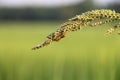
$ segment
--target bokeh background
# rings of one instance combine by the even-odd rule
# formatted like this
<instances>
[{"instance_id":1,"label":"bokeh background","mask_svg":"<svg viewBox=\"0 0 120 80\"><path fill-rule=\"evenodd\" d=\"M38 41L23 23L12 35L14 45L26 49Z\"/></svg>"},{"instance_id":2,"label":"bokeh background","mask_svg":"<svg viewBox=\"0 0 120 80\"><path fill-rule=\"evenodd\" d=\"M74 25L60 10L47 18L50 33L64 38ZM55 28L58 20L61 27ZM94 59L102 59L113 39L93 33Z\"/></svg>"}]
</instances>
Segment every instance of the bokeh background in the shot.
<instances>
[{"instance_id":1,"label":"bokeh background","mask_svg":"<svg viewBox=\"0 0 120 80\"><path fill-rule=\"evenodd\" d=\"M55 42L49 46L43 48L36 51L32 51L31 48L45 40L46 36L50 33L54 31L63 23L69 19L84 12L91 10L98 9L109 9L117 11L115 12L120 12L120 0L0 0L0 80L120 80L120 36L114 33L109 36L104 36L105 31L110 27L112 27L116 23L111 23L96 27L92 28L89 27L80 31L72 32L67 34L67 37L59 42Z\"/></svg>"}]
</instances>

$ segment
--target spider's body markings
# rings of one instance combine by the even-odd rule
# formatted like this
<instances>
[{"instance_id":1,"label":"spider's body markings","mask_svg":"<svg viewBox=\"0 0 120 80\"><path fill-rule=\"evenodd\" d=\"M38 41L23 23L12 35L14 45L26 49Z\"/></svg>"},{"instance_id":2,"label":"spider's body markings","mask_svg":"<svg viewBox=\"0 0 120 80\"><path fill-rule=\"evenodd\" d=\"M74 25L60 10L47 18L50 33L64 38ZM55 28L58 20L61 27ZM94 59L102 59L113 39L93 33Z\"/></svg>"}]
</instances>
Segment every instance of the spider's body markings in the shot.
<instances>
[{"instance_id":1,"label":"spider's body markings","mask_svg":"<svg viewBox=\"0 0 120 80\"><path fill-rule=\"evenodd\" d=\"M119 28L120 28L120 13L116 13L115 11L111 10L104 9L102 10L94 10L83 13L80 15L78 15L73 18L69 19L69 21L64 23L65 24L61 25L61 27L54 32L50 34L47 36L47 40L40 45L36 46L37 47L32 48L33 50L41 48L48 45L53 41L58 41L65 37L67 32L80 30L81 29L85 27L86 26L90 26L92 27L108 23L115 21L119 21L118 24L117 24L111 28L107 30L108 31L104 34L111 34L111 33Z\"/></svg>"}]
</instances>

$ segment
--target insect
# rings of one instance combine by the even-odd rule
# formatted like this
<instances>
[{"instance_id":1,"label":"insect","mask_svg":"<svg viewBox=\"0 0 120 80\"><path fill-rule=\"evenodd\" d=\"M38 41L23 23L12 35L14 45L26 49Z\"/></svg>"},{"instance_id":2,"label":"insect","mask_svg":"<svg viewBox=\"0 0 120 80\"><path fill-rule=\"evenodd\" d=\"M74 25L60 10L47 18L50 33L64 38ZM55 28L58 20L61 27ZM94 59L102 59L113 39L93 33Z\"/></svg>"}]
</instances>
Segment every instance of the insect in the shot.
<instances>
[{"instance_id":1,"label":"insect","mask_svg":"<svg viewBox=\"0 0 120 80\"><path fill-rule=\"evenodd\" d=\"M117 23L116 25L107 30L105 34L107 35L110 34L119 28L120 28L120 13L115 12L114 10L102 9L100 10L94 10L83 13L81 15L77 15L74 17L70 19L66 22L61 25L60 28L59 28L54 32L48 35L47 38L43 43L32 48L32 50L35 50L41 48L50 44L54 41L58 42L60 40L65 37L67 32L75 31L80 30L86 26L94 27L100 25L116 21Z\"/></svg>"}]
</instances>

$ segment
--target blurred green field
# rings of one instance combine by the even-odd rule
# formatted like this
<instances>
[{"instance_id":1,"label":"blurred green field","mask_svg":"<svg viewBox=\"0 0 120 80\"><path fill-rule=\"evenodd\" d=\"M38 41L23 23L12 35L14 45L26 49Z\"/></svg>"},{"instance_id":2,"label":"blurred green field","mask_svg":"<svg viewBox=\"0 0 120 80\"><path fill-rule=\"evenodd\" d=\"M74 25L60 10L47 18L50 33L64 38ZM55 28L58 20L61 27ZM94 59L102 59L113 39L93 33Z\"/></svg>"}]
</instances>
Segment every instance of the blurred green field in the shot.
<instances>
[{"instance_id":1,"label":"blurred green field","mask_svg":"<svg viewBox=\"0 0 120 80\"><path fill-rule=\"evenodd\" d=\"M63 39L59 42L55 42L48 46L38 50L34 51L31 50L32 47L44 41L44 40L48 34L56 30L61 22L55 23L57 22L0 22L0 80L120 80L120 35L118 35L114 33L109 36L104 36L104 34L107 29L105 29L112 25L111 24L107 25L99 26L95 28L87 28L80 31L68 33L66 38ZM105 28L104 29L105 26L109 26Z\"/></svg>"}]
</instances>

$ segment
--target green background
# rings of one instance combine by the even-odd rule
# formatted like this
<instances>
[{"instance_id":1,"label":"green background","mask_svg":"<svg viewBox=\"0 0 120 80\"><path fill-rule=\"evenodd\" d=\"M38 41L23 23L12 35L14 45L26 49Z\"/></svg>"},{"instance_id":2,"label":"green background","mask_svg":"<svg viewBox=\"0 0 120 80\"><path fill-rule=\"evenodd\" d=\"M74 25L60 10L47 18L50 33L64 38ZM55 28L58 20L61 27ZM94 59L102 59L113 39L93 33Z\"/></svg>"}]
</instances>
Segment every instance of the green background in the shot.
<instances>
[{"instance_id":1,"label":"green background","mask_svg":"<svg viewBox=\"0 0 120 80\"><path fill-rule=\"evenodd\" d=\"M47 35L54 31L60 26L61 22L1 22L0 25L0 76L0 80L120 80L120 49L120 40L120 36L115 33L112 34L108 36L104 36L105 31L110 27L112 26L112 24L94 27L90 28L91 27L87 27L84 29L79 31L67 33L67 37L58 42L54 42L50 45L48 46L35 51L31 50L31 48L38 44L43 42L46 38Z\"/></svg>"}]
</instances>

